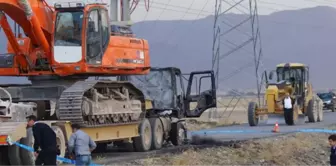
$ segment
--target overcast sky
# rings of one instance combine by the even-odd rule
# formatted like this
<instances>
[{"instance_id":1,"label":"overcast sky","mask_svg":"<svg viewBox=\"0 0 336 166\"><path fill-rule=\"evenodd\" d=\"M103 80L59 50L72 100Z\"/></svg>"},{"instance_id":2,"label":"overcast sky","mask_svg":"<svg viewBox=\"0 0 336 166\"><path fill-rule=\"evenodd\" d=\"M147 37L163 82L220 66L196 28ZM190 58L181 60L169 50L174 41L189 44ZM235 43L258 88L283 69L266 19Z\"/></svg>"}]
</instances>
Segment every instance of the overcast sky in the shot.
<instances>
[{"instance_id":1,"label":"overcast sky","mask_svg":"<svg viewBox=\"0 0 336 166\"><path fill-rule=\"evenodd\" d=\"M214 13L215 7L215 0L150 0L150 7L148 12L146 11L145 6L145 0L140 0L140 2L136 9L132 14L132 18L133 22L136 22L146 20L176 20L197 19L205 17ZM261 15L269 14L273 12L284 10L292 10L310 7L323 6L336 6L336 0L257 0L258 8L258 13ZM249 0L222 0L222 11L224 11L230 7L237 2L242 1L240 5L232 9L228 12L235 13L249 12ZM62 1L68 2L74 0L46 0L51 5L53 5L55 1L58 2ZM97 0L99 1L103 1L108 3L111 0ZM94 0L82 0L84 1L96 1ZM76 2L81 1L81 0L76 0Z\"/></svg>"},{"instance_id":2,"label":"overcast sky","mask_svg":"<svg viewBox=\"0 0 336 166\"><path fill-rule=\"evenodd\" d=\"M177 20L194 19L201 18L214 13L215 0L150 0L150 7L147 15L145 9L144 0L139 0L141 1L136 10L133 12L132 17L133 21L136 22L144 20ZM336 6L336 0L257 0L258 8L258 12L260 15L269 14L273 12L284 10L293 10L303 8L319 6ZM248 4L249 0L244 0L239 7L237 6L238 9L233 9L229 11L235 13L249 12L248 8L249 6ZM222 11L224 11L237 2L242 0L222 0Z\"/></svg>"}]
</instances>

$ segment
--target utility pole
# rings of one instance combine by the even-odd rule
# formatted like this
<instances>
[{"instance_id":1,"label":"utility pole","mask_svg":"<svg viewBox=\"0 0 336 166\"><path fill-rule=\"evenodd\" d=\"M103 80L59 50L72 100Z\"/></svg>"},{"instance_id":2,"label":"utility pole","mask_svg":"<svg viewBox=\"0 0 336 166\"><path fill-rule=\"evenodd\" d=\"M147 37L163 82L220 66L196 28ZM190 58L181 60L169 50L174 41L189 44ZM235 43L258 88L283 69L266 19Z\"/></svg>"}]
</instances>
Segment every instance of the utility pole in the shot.
<instances>
[{"instance_id":1,"label":"utility pole","mask_svg":"<svg viewBox=\"0 0 336 166\"><path fill-rule=\"evenodd\" d=\"M110 6L109 10L110 16L110 25L114 26L125 27L129 27L133 24L131 20L131 15L132 13L135 9L140 1L141 0L110 0ZM144 0L145 1L145 5L147 12L149 9L149 0Z\"/></svg>"},{"instance_id":2,"label":"utility pole","mask_svg":"<svg viewBox=\"0 0 336 166\"><path fill-rule=\"evenodd\" d=\"M219 63L220 45L220 25L218 21L219 17L221 13L222 4L222 0L216 0L215 7L214 21L213 30L213 36L212 55L212 70L216 71L215 72L216 88L217 91L219 84L218 86L219 67ZM217 117L217 108L213 108L209 110L209 119L210 121Z\"/></svg>"}]
</instances>

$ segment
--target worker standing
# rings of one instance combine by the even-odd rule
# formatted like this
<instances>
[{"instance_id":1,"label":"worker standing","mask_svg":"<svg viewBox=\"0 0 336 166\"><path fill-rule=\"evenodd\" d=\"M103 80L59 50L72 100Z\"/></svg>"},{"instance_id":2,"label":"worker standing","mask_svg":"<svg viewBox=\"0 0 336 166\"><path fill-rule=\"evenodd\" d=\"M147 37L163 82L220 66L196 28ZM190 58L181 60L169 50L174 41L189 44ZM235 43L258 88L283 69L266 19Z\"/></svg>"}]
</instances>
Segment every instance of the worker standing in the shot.
<instances>
[{"instance_id":1,"label":"worker standing","mask_svg":"<svg viewBox=\"0 0 336 166\"><path fill-rule=\"evenodd\" d=\"M34 138L34 154L36 158L35 163L35 165L56 165L57 149L56 139L56 135L54 131L51 128L51 127L44 123L41 123L37 122L37 120L36 116L32 115L31 115L27 117L28 122L28 126L33 128L32 129ZM40 148L41 150L38 149Z\"/></svg>"},{"instance_id":2,"label":"worker standing","mask_svg":"<svg viewBox=\"0 0 336 166\"><path fill-rule=\"evenodd\" d=\"M283 101L283 105L285 113L286 111L288 112L292 112L291 114L293 113L293 109L294 101L290 96L288 92L285 94L285 97Z\"/></svg>"},{"instance_id":3,"label":"worker standing","mask_svg":"<svg viewBox=\"0 0 336 166\"><path fill-rule=\"evenodd\" d=\"M80 126L77 124L73 124L71 125L73 132L73 133L70 138L68 145L68 148L70 153L74 152L74 153L76 157L76 165L89 165L91 162L91 153L96 147L96 146L95 142L90 138L91 137L81 130L80 131Z\"/></svg>"}]
</instances>

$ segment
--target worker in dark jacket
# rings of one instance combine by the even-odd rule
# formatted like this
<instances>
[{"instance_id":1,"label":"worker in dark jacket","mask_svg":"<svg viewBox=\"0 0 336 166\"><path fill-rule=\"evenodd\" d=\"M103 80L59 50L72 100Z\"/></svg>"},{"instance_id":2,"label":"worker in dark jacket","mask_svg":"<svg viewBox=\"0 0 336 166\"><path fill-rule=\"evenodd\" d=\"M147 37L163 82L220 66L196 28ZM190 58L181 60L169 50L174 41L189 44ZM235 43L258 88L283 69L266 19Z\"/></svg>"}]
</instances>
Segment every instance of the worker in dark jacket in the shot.
<instances>
[{"instance_id":1,"label":"worker in dark jacket","mask_svg":"<svg viewBox=\"0 0 336 166\"><path fill-rule=\"evenodd\" d=\"M334 135L330 135L328 139L329 141L329 143L331 147L330 161L330 165L332 166L336 166L336 134L332 134Z\"/></svg>"},{"instance_id":2,"label":"worker in dark jacket","mask_svg":"<svg viewBox=\"0 0 336 166\"><path fill-rule=\"evenodd\" d=\"M56 139L56 135L54 131L51 128L51 127L44 123L41 123L37 122L37 120L36 116L32 115L27 117L28 121L28 127L32 127L34 139L34 153L36 158L35 165L56 165L57 149Z\"/></svg>"}]
</instances>

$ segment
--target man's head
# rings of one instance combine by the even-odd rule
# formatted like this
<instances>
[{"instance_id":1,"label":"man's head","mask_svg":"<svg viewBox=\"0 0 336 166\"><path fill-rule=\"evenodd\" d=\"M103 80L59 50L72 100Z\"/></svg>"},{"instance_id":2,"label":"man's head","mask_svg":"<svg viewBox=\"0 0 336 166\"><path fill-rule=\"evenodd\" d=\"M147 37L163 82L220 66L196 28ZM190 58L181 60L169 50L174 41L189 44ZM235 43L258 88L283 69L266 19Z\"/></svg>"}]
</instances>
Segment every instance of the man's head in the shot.
<instances>
[{"instance_id":1,"label":"man's head","mask_svg":"<svg viewBox=\"0 0 336 166\"><path fill-rule=\"evenodd\" d=\"M289 98L289 93L287 91L285 94L286 99L288 96Z\"/></svg>"},{"instance_id":2,"label":"man's head","mask_svg":"<svg viewBox=\"0 0 336 166\"><path fill-rule=\"evenodd\" d=\"M80 129L80 125L78 124L72 124L71 127L72 127L72 131L75 132Z\"/></svg>"},{"instance_id":3,"label":"man's head","mask_svg":"<svg viewBox=\"0 0 336 166\"><path fill-rule=\"evenodd\" d=\"M27 117L27 125L30 127L32 127L37 120L37 117L33 115L31 115Z\"/></svg>"},{"instance_id":4,"label":"man's head","mask_svg":"<svg viewBox=\"0 0 336 166\"><path fill-rule=\"evenodd\" d=\"M336 145L336 134L333 134L328 137L328 138L330 146L331 146L335 147Z\"/></svg>"}]
</instances>

